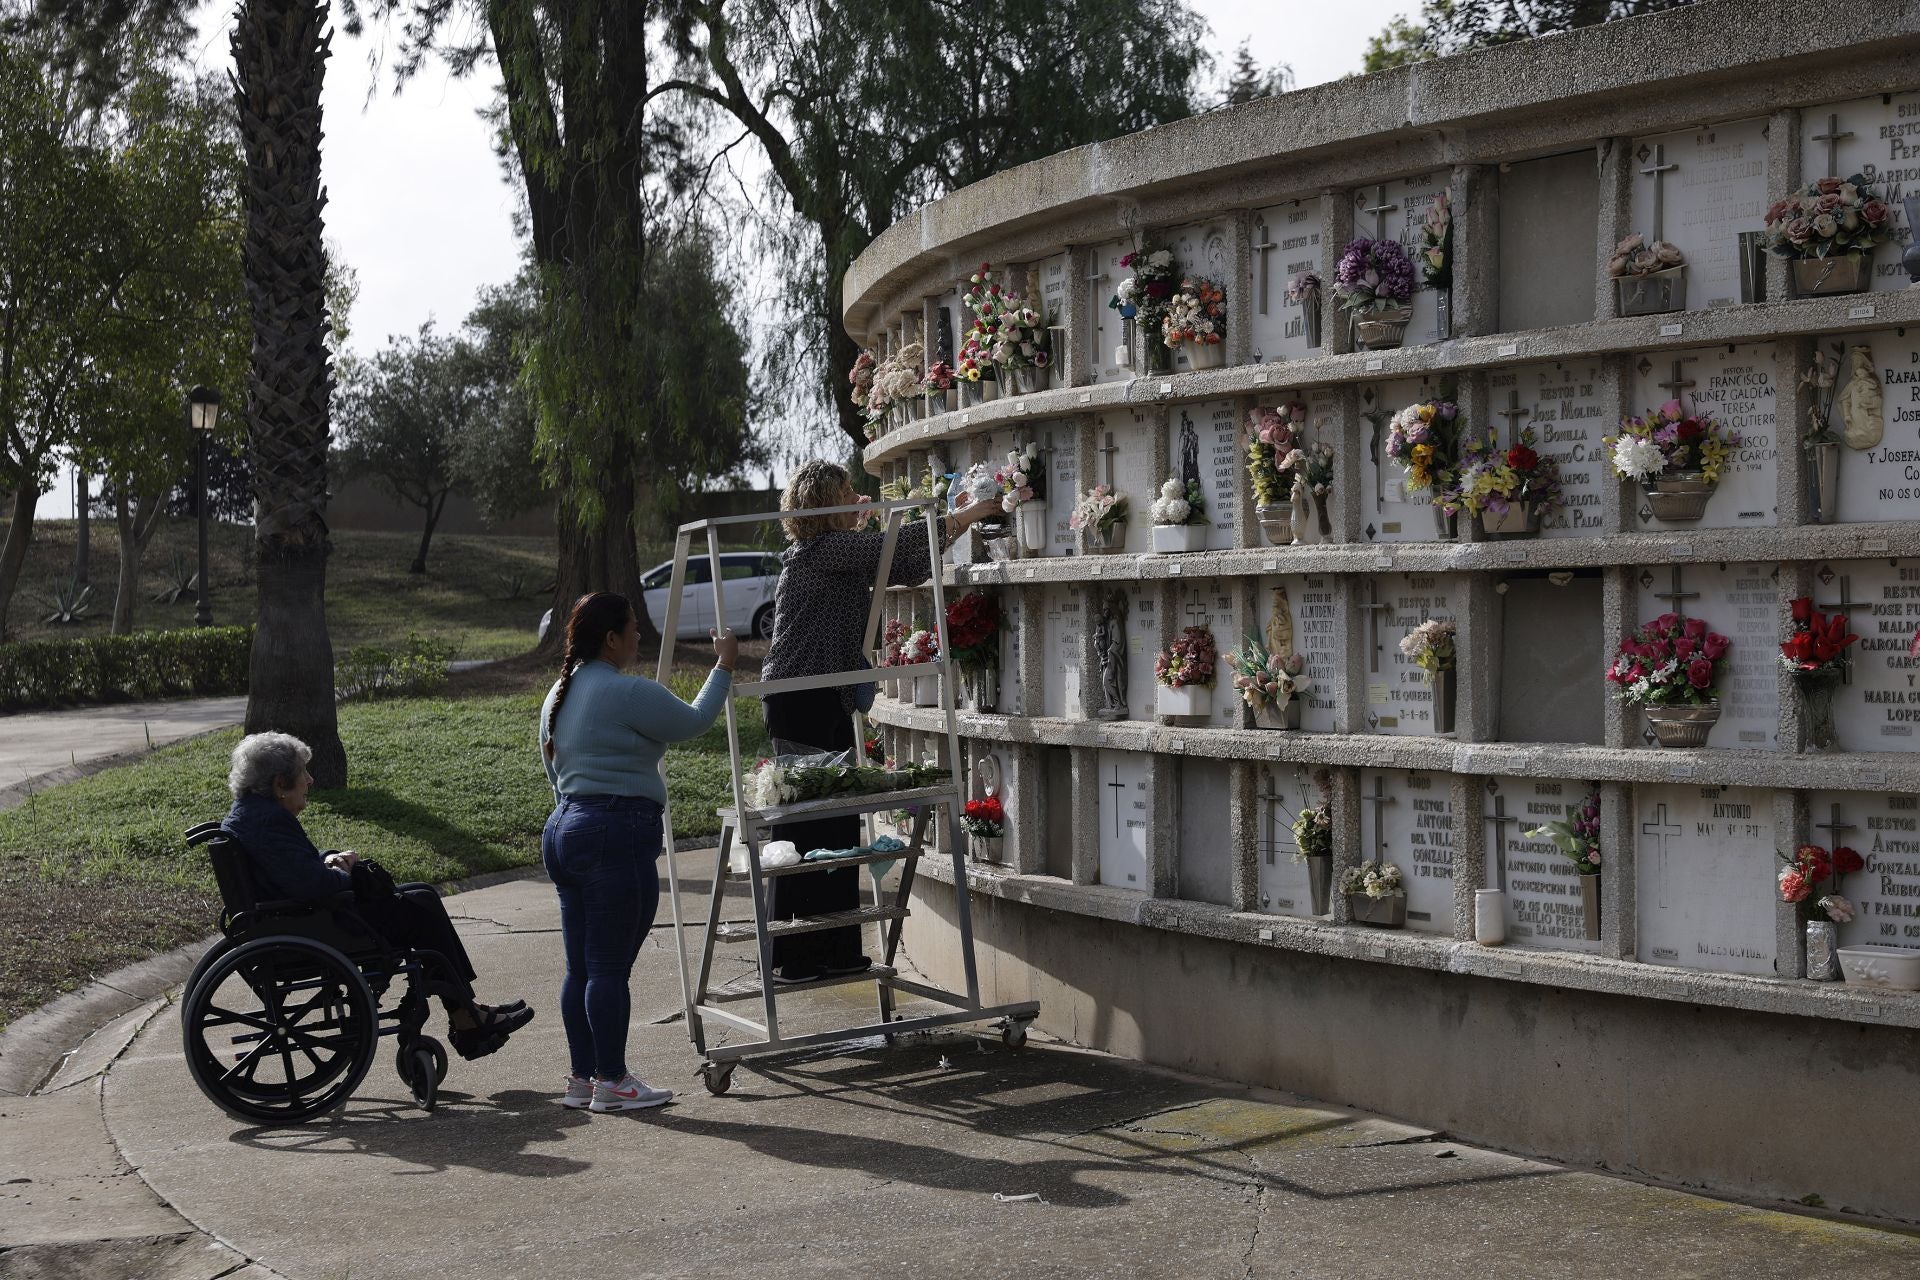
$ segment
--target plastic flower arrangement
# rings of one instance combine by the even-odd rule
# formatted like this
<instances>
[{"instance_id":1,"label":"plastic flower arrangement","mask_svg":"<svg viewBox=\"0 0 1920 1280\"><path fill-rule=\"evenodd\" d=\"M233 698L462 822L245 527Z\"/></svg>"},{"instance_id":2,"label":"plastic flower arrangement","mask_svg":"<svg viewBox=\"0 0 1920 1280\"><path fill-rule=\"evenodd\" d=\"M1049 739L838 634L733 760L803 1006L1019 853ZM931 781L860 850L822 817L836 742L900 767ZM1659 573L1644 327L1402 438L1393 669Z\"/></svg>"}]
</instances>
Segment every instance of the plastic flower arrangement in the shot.
<instances>
[{"instance_id":1,"label":"plastic flower arrangement","mask_svg":"<svg viewBox=\"0 0 1920 1280\"><path fill-rule=\"evenodd\" d=\"M1378 899L1396 896L1404 892L1402 876L1398 867L1383 860L1362 863L1342 870L1339 890L1346 895L1358 895L1373 899Z\"/></svg>"},{"instance_id":2,"label":"plastic flower arrangement","mask_svg":"<svg viewBox=\"0 0 1920 1280\"><path fill-rule=\"evenodd\" d=\"M1331 446L1322 442L1304 447L1304 480L1313 497L1324 500L1330 493L1333 484L1335 451Z\"/></svg>"},{"instance_id":3,"label":"plastic flower arrangement","mask_svg":"<svg viewBox=\"0 0 1920 1280\"><path fill-rule=\"evenodd\" d=\"M991 277L991 263L984 263L969 279L964 304L975 318L966 338L976 349L976 366L984 360L1005 368L1035 368L1048 366L1052 359L1049 331L1044 316L1019 296L1006 292Z\"/></svg>"},{"instance_id":4,"label":"plastic flower arrangement","mask_svg":"<svg viewBox=\"0 0 1920 1280\"><path fill-rule=\"evenodd\" d=\"M851 400L858 407L867 408L876 362L876 358L871 350L862 350L850 370L848 380L852 387Z\"/></svg>"},{"instance_id":5,"label":"plastic flower arrangement","mask_svg":"<svg viewBox=\"0 0 1920 1280\"><path fill-rule=\"evenodd\" d=\"M1218 656L1215 640L1207 627L1185 627L1181 636L1157 657L1155 667L1156 680L1167 687L1176 689L1191 686L1211 686L1214 682Z\"/></svg>"},{"instance_id":6,"label":"plastic flower arrangement","mask_svg":"<svg viewBox=\"0 0 1920 1280\"><path fill-rule=\"evenodd\" d=\"M1126 318L1140 318L1142 331L1160 332L1179 274L1170 250L1159 250L1131 252L1121 260L1121 266L1134 273L1120 282L1108 304Z\"/></svg>"},{"instance_id":7,"label":"plastic flower arrangement","mask_svg":"<svg viewBox=\"0 0 1920 1280\"><path fill-rule=\"evenodd\" d=\"M1003 801L997 795L968 800L963 807L961 824L968 834L976 838L991 839L1003 837L1005 827L1005 814Z\"/></svg>"},{"instance_id":8,"label":"plastic flower arrangement","mask_svg":"<svg viewBox=\"0 0 1920 1280\"><path fill-rule=\"evenodd\" d=\"M1256 712L1269 708L1284 710L1294 697L1303 695L1313 684L1302 675L1306 662L1301 654L1277 655L1270 652L1258 636L1250 634L1245 637L1239 650L1228 654L1226 658L1237 694L1246 705Z\"/></svg>"},{"instance_id":9,"label":"plastic flower arrangement","mask_svg":"<svg viewBox=\"0 0 1920 1280\"><path fill-rule=\"evenodd\" d=\"M1823 614L1816 609L1810 597L1799 597L1791 602L1792 627L1780 646L1782 666L1790 672L1800 675L1829 670L1845 670L1851 663L1847 650L1861 638L1852 631L1845 613Z\"/></svg>"},{"instance_id":10,"label":"plastic flower arrangement","mask_svg":"<svg viewBox=\"0 0 1920 1280\"><path fill-rule=\"evenodd\" d=\"M1841 444L1842 436L1831 428L1831 416L1840 375L1839 354L1844 351L1844 344L1834 342L1831 355L1816 346L1809 367L1801 374L1800 383L1810 389L1813 404L1809 410L1809 425L1802 443L1810 449L1817 444Z\"/></svg>"},{"instance_id":11,"label":"plastic flower arrangement","mask_svg":"<svg viewBox=\"0 0 1920 1280\"><path fill-rule=\"evenodd\" d=\"M934 662L940 657L939 639L936 633L923 627L911 631L901 644L900 650L902 665L910 665Z\"/></svg>"},{"instance_id":12,"label":"plastic flower arrangement","mask_svg":"<svg viewBox=\"0 0 1920 1280\"><path fill-rule=\"evenodd\" d=\"M1834 923L1850 923L1856 916L1856 907L1838 892L1840 877L1864 869L1864 859L1851 847L1839 846L1830 852L1822 846L1808 843L1799 846L1791 857L1780 855L1783 865L1777 880L1781 901L1797 905L1803 920L1817 919L1821 914Z\"/></svg>"},{"instance_id":13,"label":"plastic flower arrangement","mask_svg":"<svg viewBox=\"0 0 1920 1280\"><path fill-rule=\"evenodd\" d=\"M1214 282L1204 277L1195 276L1183 279L1170 301L1161 325L1161 332L1167 347L1173 348L1186 344L1197 346L1216 345L1223 342L1226 324L1225 292Z\"/></svg>"},{"instance_id":14,"label":"plastic flower arrangement","mask_svg":"<svg viewBox=\"0 0 1920 1280\"><path fill-rule=\"evenodd\" d=\"M1501 451L1491 436L1462 442L1457 470L1440 505L1451 514L1463 510L1476 517L1484 512L1503 517L1515 505L1535 506L1543 520L1560 510L1563 501L1557 464L1537 454L1531 429L1522 431L1518 444Z\"/></svg>"},{"instance_id":15,"label":"plastic flower arrangement","mask_svg":"<svg viewBox=\"0 0 1920 1280\"><path fill-rule=\"evenodd\" d=\"M1008 452L1005 464L995 474L1001 493L1000 503L1004 513L1013 514L1024 502L1045 499L1045 477L1040 468L1040 449L1037 442L1032 442Z\"/></svg>"},{"instance_id":16,"label":"plastic flower arrangement","mask_svg":"<svg viewBox=\"0 0 1920 1280\"><path fill-rule=\"evenodd\" d=\"M1362 237L1349 242L1342 254L1332 289L1342 308L1351 312L1364 313L1396 309L1407 305L1413 289L1413 265L1405 249L1395 240L1374 240Z\"/></svg>"},{"instance_id":17,"label":"plastic flower arrangement","mask_svg":"<svg viewBox=\"0 0 1920 1280\"><path fill-rule=\"evenodd\" d=\"M1572 811L1566 819L1549 822L1525 831L1526 838L1550 840L1573 864L1579 875L1599 874L1601 861L1600 832L1600 796L1597 788L1592 788L1578 810Z\"/></svg>"},{"instance_id":18,"label":"plastic flower arrangement","mask_svg":"<svg viewBox=\"0 0 1920 1280\"><path fill-rule=\"evenodd\" d=\"M1159 496L1150 505L1149 512L1153 524L1166 526L1210 523L1205 516L1205 498L1198 481L1189 481L1184 484L1177 478L1169 478L1162 484Z\"/></svg>"},{"instance_id":19,"label":"plastic flower arrangement","mask_svg":"<svg viewBox=\"0 0 1920 1280\"><path fill-rule=\"evenodd\" d=\"M1298 305L1313 299L1318 299L1323 284L1318 273L1306 272L1290 278L1285 290L1285 299L1288 303Z\"/></svg>"},{"instance_id":20,"label":"plastic flower arrangement","mask_svg":"<svg viewBox=\"0 0 1920 1280\"><path fill-rule=\"evenodd\" d=\"M955 375L960 381L975 383L992 376L991 367L982 350L977 335L969 331L964 339L956 359Z\"/></svg>"},{"instance_id":21,"label":"plastic flower arrangement","mask_svg":"<svg viewBox=\"0 0 1920 1280\"><path fill-rule=\"evenodd\" d=\"M1636 633L1622 642L1605 679L1616 687L1616 695L1631 705L1709 705L1716 699L1718 683L1730 667L1730 639L1709 630L1703 620L1667 613L1641 626Z\"/></svg>"},{"instance_id":22,"label":"plastic flower arrangement","mask_svg":"<svg viewBox=\"0 0 1920 1280\"><path fill-rule=\"evenodd\" d=\"M1301 402L1290 402L1282 406L1256 408L1249 416L1248 472L1257 505L1268 506L1290 499L1297 471L1308 462L1302 433L1307 419L1307 407Z\"/></svg>"},{"instance_id":23,"label":"plastic flower arrangement","mask_svg":"<svg viewBox=\"0 0 1920 1280\"><path fill-rule=\"evenodd\" d=\"M1457 405L1451 401L1431 401L1407 406L1391 418L1385 444L1386 455L1407 472L1406 488L1409 492L1428 491L1436 493L1436 501L1451 481L1465 424L1460 418Z\"/></svg>"},{"instance_id":24,"label":"plastic flower arrangement","mask_svg":"<svg viewBox=\"0 0 1920 1280\"><path fill-rule=\"evenodd\" d=\"M1453 669L1456 659L1456 623L1450 619L1427 619L1400 639L1398 647L1401 653L1416 663L1425 673L1429 684L1438 672Z\"/></svg>"},{"instance_id":25,"label":"plastic flower arrangement","mask_svg":"<svg viewBox=\"0 0 1920 1280\"><path fill-rule=\"evenodd\" d=\"M893 619L886 622L883 627L880 666L885 667L904 665L903 647L912 629L903 620Z\"/></svg>"},{"instance_id":26,"label":"plastic flower arrangement","mask_svg":"<svg viewBox=\"0 0 1920 1280\"><path fill-rule=\"evenodd\" d=\"M1302 808L1292 821L1291 828L1296 847L1292 857L1295 862L1304 862L1310 857L1331 857L1333 850L1331 822L1331 801L1323 800L1320 804ZM1322 784L1321 789L1324 794L1326 788Z\"/></svg>"},{"instance_id":27,"label":"plastic flower arrangement","mask_svg":"<svg viewBox=\"0 0 1920 1280\"><path fill-rule=\"evenodd\" d=\"M1860 173L1846 179L1827 176L1774 203L1765 213L1763 232L1769 252L1792 259L1816 258L1870 251L1894 236L1893 207L1876 195L1871 183Z\"/></svg>"},{"instance_id":28,"label":"plastic flower arrangement","mask_svg":"<svg viewBox=\"0 0 1920 1280\"><path fill-rule=\"evenodd\" d=\"M1424 282L1431 288L1446 289L1452 285L1452 259L1453 222L1449 193L1443 189L1428 209L1420 228L1419 264Z\"/></svg>"},{"instance_id":29,"label":"plastic flower arrangement","mask_svg":"<svg viewBox=\"0 0 1920 1280\"><path fill-rule=\"evenodd\" d=\"M1621 240L1607 263L1607 273L1614 278L1627 278L1644 276L1686 264L1684 253L1672 243L1662 240L1647 242L1644 236L1636 233Z\"/></svg>"},{"instance_id":30,"label":"plastic flower arrangement","mask_svg":"<svg viewBox=\"0 0 1920 1280\"><path fill-rule=\"evenodd\" d=\"M1732 449L1743 443L1740 436L1709 415L1688 413L1679 400L1673 398L1646 416L1622 419L1620 434L1603 438L1614 472L1625 479L1643 481L1674 473L1699 471L1708 482L1716 482Z\"/></svg>"},{"instance_id":31,"label":"plastic flower arrangement","mask_svg":"<svg viewBox=\"0 0 1920 1280\"><path fill-rule=\"evenodd\" d=\"M947 630L950 656L964 670L978 673L998 664L998 647L996 642L1001 626L1000 607L996 597L974 590L949 602L946 609Z\"/></svg>"},{"instance_id":32,"label":"plastic flower arrangement","mask_svg":"<svg viewBox=\"0 0 1920 1280\"><path fill-rule=\"evenodd\" d=\"M922 389L931 392L944 392L953 388L956 377L954 367L946 361L937 361L928 367L922 382Z\"/></svg>"},{"instance_id":33,"label":"plastic flower arrangement","mask_svg":"<svg viewBox=\"0 0 1920 1280\"><path fill-rule=\"evenodd\" d=\"M1129 514L1127 497L1102 483L1089 490L1074 508L1069 520L1070 528L1076 531L1094 529L1104 533L1117 524L1125 522Z\"/></svg>"}]
</instances>

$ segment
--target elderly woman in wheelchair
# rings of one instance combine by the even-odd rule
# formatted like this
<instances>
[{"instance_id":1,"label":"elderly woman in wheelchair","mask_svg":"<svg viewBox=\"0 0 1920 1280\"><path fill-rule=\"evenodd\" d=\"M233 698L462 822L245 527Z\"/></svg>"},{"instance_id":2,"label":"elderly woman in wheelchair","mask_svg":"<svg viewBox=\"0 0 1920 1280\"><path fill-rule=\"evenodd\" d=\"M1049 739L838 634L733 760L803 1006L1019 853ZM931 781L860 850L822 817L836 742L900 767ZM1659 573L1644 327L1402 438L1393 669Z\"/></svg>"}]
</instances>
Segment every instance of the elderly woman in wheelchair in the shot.
<instances>
[{"instance_id":1,"label":"elderly woman in wheelchair","mask_svg":"<svg viewBox=\"0 0 1920 1280\"><path fill-rule=\"evenodd\" d=\"M223 900L222 937L203 958L188 982L182 1012L189 1068L204 1093L228 1111L255 1122L278 1123L303 1121L343 1102L364 1077L382 1036L397 1036L396 1067L419 1104L431 1110L448 1061L439 1041L422 1034L430 997L439 997L448 1017L451 1041L464 1059L492 1054L534 1016L522 1001L491 1007L474 999L472 963L436 892L426 884L395 885L378 865L349 851L319 851L297 821L311 785L309 747L289 734L263 733L244 737L234 750L228 783L235 802L223 822L202 824L187 834L190 845L207 845ZM378 1001L397 977L405 980L405 994L394 1010L382 1012Z\"/></svg>"}]
</instances>

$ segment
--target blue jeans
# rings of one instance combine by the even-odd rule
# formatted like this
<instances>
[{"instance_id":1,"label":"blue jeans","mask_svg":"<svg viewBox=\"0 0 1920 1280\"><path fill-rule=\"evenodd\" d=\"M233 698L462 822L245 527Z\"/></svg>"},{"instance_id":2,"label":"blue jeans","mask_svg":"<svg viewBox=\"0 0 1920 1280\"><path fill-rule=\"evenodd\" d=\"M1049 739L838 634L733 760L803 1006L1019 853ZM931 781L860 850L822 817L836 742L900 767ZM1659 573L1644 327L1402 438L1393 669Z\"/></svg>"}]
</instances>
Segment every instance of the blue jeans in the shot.
<instances>
[{"instance_id":1,"label":"blue jeans","mask_svg":"<svg viewBox=\"0 0 1920 1280\"><path fill-rule=\"evenodd\" d=\"M560 797L541 835L543 863L559 897L566 966L561 995L561 1011L574 1075L615 1081L626 1075L625 1051L629 1027L631 970L655 916L660 895L656 859L663 845L662 806L644 797L583 795Z\"/></svg>"}]
</instances>

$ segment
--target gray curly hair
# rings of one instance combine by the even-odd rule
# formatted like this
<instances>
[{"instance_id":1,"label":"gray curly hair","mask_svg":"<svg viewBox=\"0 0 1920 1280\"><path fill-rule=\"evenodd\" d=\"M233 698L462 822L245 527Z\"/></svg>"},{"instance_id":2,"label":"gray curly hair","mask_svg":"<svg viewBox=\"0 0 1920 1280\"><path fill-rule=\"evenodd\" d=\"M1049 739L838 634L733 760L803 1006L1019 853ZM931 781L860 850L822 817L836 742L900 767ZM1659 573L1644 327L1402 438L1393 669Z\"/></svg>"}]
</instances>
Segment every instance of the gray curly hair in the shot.
<instances>
[{"instance_id":1,"label":"gray curly hair","mask_svg":"<svg viewBox=\"0 0 1920 1280\"><path fill-rule=\"evenodd\" d=\"M291 735L275 732L266 732L244 736L233 750L228 785L235 800L249 794L274 796L274 781L280 777L295 781L311 760L312 751L303 741Z\"/></svg>"},{"instance_id":2,"label":"gray curly hair","mask_svg":"<svg viewBox=\"0 0 1920 1280\"><path fill-rule=\"evenodd\" d=\"M846 496L850 481L847 469L822 459L813 459L803 464L791 477L782 495L780 507L784 511L799 511L842 505L851 501ZM782 519L782 526L789 540L801 544L836 527L835 519L826 515Z\"/></svg>"}]
</instances>

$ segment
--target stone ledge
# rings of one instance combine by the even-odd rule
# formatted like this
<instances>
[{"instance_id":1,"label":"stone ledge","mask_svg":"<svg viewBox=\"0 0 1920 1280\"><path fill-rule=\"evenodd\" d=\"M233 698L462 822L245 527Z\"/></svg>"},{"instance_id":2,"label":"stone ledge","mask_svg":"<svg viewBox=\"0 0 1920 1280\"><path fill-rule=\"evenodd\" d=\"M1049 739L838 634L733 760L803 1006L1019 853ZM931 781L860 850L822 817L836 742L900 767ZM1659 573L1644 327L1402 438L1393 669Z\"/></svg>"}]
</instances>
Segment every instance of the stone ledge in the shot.
<instances>
[{"instance_id":1,"label":"stone ledge","mask_svg":"<svg viewBox=\"0 0 1920 1280\"><path fill-rule=\"evenodd\" d=\"M1826 754L1718 749L1615 748L1571 743L1460 742L1444 737L1186 727L1138 721L1093 721L1063 718L990 715L961 710L955 715L961 737L998 742L1147 752L1196 758L1561 779L1813 790L1920 791L1920 753L1844 752ZM868 716L874 723L926 733L945 733L945 713L880 698Z\"/></svg>"},{"instance_id":2,"label":"stone ledge","mask_svg":"<svg viewBox=\"0 0 1920 1280\"><path fill-rule=\"evenodd\" d=\"M968 865L971 891L1031 906L1246 945L1600 993L1865 1024L1920 1027L1920 993L1877 991L1835 983L1701 972L1602 957L1501 946L1494 949L1440 936L1246 912L1190 900L1146 898L1138 892L1097 885L1077 885L1052 877L1018 874L979 864ZM918 874L952 886L953 870L938 859L927 859Z\"/></svg>"},{"instance_id":3,"label":"stone ledge","mask_svg":"<svg viewBox=\"0 0 1920 1280\"><path fill-rule=\"evenodd\" d=\"M920 420L888 433L865 448L862 458L870 468L901 459L909 451L1017 425L1131 405L1180 403L1408 377L1440 372L1467 372L1549 360L1680 349L1728 343L1774 342L1783 337L1837 334L1920 324L1920 288L1901 291L1790 300L1653 316L1599 320L1550 328L1462 338L1386 351L1327 355L1193 372L1159 375L1013 396ZM1874 315L1854 318L1849 312L1871 304Z\"/></svg>"}]
</instances>

